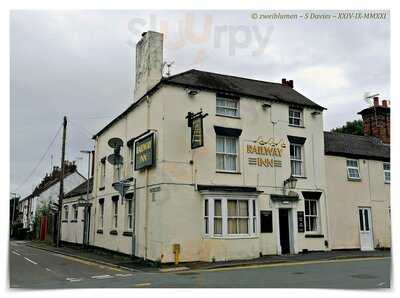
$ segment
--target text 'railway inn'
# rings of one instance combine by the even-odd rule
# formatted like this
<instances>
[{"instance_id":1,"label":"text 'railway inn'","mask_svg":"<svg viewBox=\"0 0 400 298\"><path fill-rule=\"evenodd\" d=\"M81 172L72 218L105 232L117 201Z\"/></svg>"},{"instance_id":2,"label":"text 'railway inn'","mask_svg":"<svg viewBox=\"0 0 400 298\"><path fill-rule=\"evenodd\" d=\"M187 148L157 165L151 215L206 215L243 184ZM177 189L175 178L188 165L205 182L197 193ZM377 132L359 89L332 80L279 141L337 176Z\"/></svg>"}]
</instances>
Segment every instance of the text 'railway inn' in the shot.
<instances>
[{"instance_id":1,"label":"text 'railway inn'","mask_svg":"<svg viewBox=\"0 0 400 298\"><path fill-rule=\"evenodd\" d=\"M194 70L162 78L163 52L163 36L159 32L145 32L136 47L136 70L135 101L131 106L94 136L96 142L90 214L89 244L159 262L225 260L254 258L264 255L330 250L330 246L324 145L323 116L324 108L294 90L292 80L273 83ZM122 179L129 187L123 197L114 188Z\"/></svg>"}]
</instances>

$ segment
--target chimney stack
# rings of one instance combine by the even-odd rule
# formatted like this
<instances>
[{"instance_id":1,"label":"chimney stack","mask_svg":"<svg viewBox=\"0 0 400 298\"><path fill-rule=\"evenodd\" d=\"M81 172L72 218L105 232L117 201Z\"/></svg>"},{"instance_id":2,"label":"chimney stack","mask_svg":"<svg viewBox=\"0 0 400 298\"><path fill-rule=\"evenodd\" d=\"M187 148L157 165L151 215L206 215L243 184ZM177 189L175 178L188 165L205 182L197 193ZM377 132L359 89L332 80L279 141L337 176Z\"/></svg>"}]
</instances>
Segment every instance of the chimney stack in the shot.
<instances>
[{"instance_id":1,"label":"chimney stack","mask_svg":"<svg viewBox=\"0 0 400 298\"><path fill-rule=\"evenodd\" d=\"M373 136L381 140L383 143L390 144L390 108L388 104L388 100L383 100L381 106L379 102L379 97L373 97L373 106L365 109L358 113L358 114L362 115L363 122L364 136Z\"/></svg>"},{"instance_id":2,"label":"chimney stack","mask_svg":"<svg viewBox=\"0 0 400 298\"><path fill-rule=\"evenodd\" d=\"M147 31L142 34L142 38L136 45L136 58L134 99L135 101L139 99L157 84L162 78L163 54L163 34L153 31Z\"/></svg>"},{"instance_id":3,"label":"chimney stack","mask_svg":"<svg viewBox=\"0 0 400 298\"><path fill-rule=\"evenodd\" d=\"M293 88L294 84L293 80L286 80L286 78L282 78L282 85L287 86L291 88Z\"/></svg>"},{"instance_id":4,"label":"chimney stack","mask_svg":"<svg viewBox=\"0 0 400 298\"><path fill-rule=\"evenodd\" d=\"M375 97L373 98L374 102L374 106L376 107L379 106L379 97Z\"/></svg>"}]
</instances>

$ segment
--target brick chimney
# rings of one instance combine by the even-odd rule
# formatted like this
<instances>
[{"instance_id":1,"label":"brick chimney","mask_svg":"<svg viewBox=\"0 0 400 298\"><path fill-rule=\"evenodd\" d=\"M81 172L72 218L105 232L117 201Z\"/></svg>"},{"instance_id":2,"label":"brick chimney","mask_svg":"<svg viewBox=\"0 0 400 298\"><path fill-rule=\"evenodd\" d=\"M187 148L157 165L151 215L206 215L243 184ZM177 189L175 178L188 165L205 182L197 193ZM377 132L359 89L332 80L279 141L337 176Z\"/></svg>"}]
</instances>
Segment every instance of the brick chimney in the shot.
<instances>
[{"instance_id":1,"label":"brick chimney","mask_svg":"<svg viewBox=\"0 0 400 298\"><path fill-rule=\"evenodd\" d=\"M287 86L291 88L295 87L294 86L294 84L293 80L286 80L286 78L282 78L282 85Z\"/></svg>"},{"instance_id":2,"label":"brick chimney","mask_svg":"<svg viewBox=\"0 0 400 298\"><path fill-rule=\"evenodd\" d=\"M363 128L365 136L373 136L379 138L383 143L390 144L390 108L387 100L383 100L381 106L378 97L374 97L374 104L370 107L363 110L358 113L362 116L363 122Z\"/></svg>"},{"instance_id":3,"label":"brick chimney","mask_svg":"<svg viewBox=\"0 0 400 298\"><path fill-rule=\"evenodd\" d=\"M153 31L147 31L142 34L142 38L136 45L136 56L135 79L134 99L135 101L142 97L145 93L155 86L162 78L163 54L163 34Z\"/></svg>"}]
</instances>

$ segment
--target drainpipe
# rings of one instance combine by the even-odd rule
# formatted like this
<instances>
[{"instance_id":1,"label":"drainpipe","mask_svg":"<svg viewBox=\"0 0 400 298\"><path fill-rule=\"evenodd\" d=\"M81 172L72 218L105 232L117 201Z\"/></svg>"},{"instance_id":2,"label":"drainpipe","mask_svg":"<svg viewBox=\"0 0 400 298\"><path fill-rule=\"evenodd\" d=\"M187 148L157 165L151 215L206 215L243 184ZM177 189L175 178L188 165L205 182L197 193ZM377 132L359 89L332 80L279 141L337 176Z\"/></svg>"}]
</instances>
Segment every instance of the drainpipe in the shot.
<instances>
[{"instance_id":1,"label":"drainpipe","mask_svg":"<svg viewBox=\"0 0 400 298\"><path fill-rule=\"evenodd\" d=\"M149 184L149 171L147 167L145 170L145 224L144 229L145 235L144 256L145 261L147 259L148 241L148 210L149 190L148 188ZM147 131L150 127L150 100L148 94L146 97L147 108L146 125L146 126Z\"/></svg>"}]
</instances>

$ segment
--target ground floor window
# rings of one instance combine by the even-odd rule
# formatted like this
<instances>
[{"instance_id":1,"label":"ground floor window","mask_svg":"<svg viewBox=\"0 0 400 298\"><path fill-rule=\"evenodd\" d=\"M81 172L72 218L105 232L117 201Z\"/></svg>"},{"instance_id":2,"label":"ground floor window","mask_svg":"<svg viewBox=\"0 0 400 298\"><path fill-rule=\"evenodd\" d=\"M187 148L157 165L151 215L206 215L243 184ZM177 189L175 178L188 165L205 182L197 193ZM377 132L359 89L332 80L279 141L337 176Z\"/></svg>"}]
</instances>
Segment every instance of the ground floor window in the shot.
<instances>
[{"instance_id":1,"label":"ground floor window","mask_svg":"<svg viewBox=\"0 0 400 298\"><path fill-rule=\"evenodd\" d=\"M216 197L207 197L204 201L204 214L203 218L204 222L204 234L217 237L233 237L243 235L253 235L257 233L257 205L256 198L252 197L252 198Z\"/></svg>"},{"instance_id":2,"label":"ground floor window","mask_svg":"<svg viewBox=\"0 0 400 298\"><path fill-rule=\"evenodd\" d=\"M314 199L307 199L306 197L304 201L305 205L305 211L306 231L309 232L319 232L319 223L318 204L318 200Z\"/></svg>"}]
</instances>

